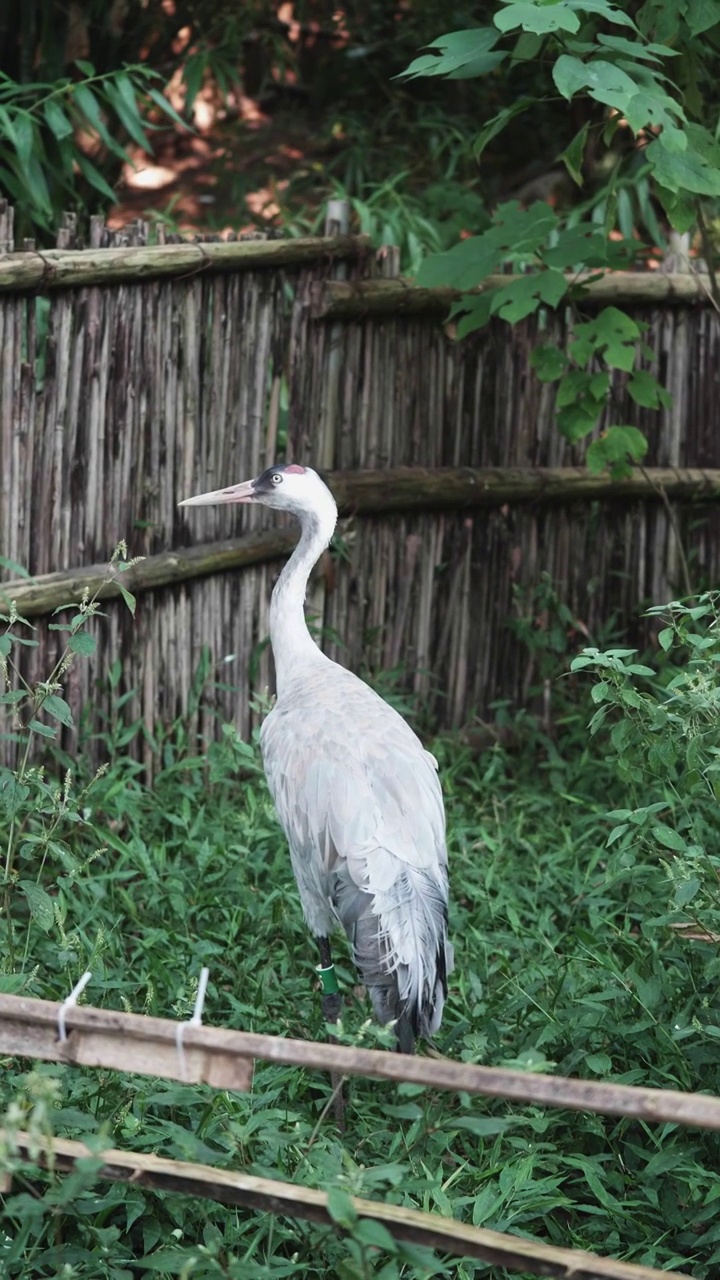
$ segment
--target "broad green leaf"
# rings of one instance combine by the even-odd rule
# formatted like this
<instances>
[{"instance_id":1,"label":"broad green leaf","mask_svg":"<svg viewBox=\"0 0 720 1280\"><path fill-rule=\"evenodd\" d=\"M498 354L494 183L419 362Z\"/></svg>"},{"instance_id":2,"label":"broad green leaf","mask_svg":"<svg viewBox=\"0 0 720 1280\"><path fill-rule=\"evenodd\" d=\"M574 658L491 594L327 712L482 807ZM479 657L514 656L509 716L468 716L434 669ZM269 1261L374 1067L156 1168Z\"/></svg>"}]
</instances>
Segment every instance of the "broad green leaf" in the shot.
<instances>
[{"instance_id":1,"label":"broad green leaf","mask_svg":"<svg viewBox=\"0 0 720 1280\"><path fill-rule=\"evenodd\" d=\"M685 120L685 114L681 106L662 90L642 88L625 103L624 115L634 133L638 133L647 126L663 130L663 145L668 151L681 152L686 151L687 143L686 134L677 125Z\"/></svg>"},{"instance_id":2,"label":"broad green leaf","mask_svg":"<svg viewBox=\"0 0 720 1280\"><path fill-rule=\"evenodd\" d=\"M720 0L690 0L684 10L684 16L693 37L699 35L720 23Z\"/></svg>"},{"instance_id":3,"label":"broad green leaf","mask_svg":"<svg viewBox=\"0 0 720 1280\"><path fill-rule=\"evenodd\" d=\"M422 261L416 279L416 284L427 287L433 287L445 285L460 288L471 288L482 282L499 264L501 255L497 246L487 239L487 232L483 235L469 238L461 242L445 253L430 255Z\"/></svg>"},{"instance_id":4,"label":"broad green leaf","mask_svg":"<svg viewBox=\"0 0 720 1280\"><path fill-rule=\"evenodd\" d=\"M530 357L530 362L540 381L549 382L559 379L567 369L567 356L554 344L535 348Z\"/></svg>"},{"instance_id":5,"label":"broad green leaf","mask_svg":"<svg viewBox=\"0 0 720 1280\"><path fill-rule=\"evenodd\" d=\"M648 146L645 155L652 168L655 179L662 186L673 192L689 192L697 194L720 195L720 147L708 130L697 124L691 123L686 126L687 150L681 153L670 151L664 143L662 135Z\"/></svg>"},{"instance_id":6,"label":"broad green leaf","mask_svg":"<svg viewBox=\"0 0 720 1280\"><path fill-rule=\"evenodd\" d=\"M672 828L664 824L658 824L652 828L652 833L655 838L663 847L675 852L684 852L686 848L686 842L680 834Z\"/></svg>"},{"instance_id":7,"label":"broad green leaf","mask_svg":"<svg viewBox=\"0 0 720 1280\"><path fill-rule=\"evenodd\" d=\"M647 440L636 427L611 426L602 435L587 448L586 465L590 471L597 473L609 467L615 471L615 475L628 472L628 460L637 461L643 457L648 447ZM625 700L634 691L626 691ZM621 473L616 469L621 463Z\"/></svg>"},{"instance_id":8,"label":"broad green leaf","mask_svg":"<svg viewBox=\"0 0 720 1280\"><path fill-rule=\"evenodd\" d=\"M640 336L640 330L636 322L617 308L610 306L603 309L593 321L576 325L574 330L570 353L573 359L580 365L586 365L594 355L602 354L605 361L609 366L623 369L629 372L633 369L635 361L635 345Z\"/></svg>"},{"instance_id":9,"label":"broad green leaf","mask_svg":"<svg viewBox=\"0 0 720 1280\"><path fill-rule=\"evenodd\" d=\"M701 887L701 882L699 877L693 876L678 883L675 888L675 903L676 907L681 908L689 904L697 895Z\"/></svg>"},{"instance_id":10,"label":"broad green leaf","mask_svg":"<svg viewBox=\"0 0 720 1280\"><path fill-rule=\"evenodd\" d=\"M80 631L70 637L68 644L69 651L85 656L91 655L96 651L97 643L95 637L86 631Z\"/></svg>"},{"instance_id":11,"label":"broad green leaf","mask_svg":"<svg viewBox=\"0 0 720 1280\"><path fill-rule=\"evenodd\" d=\"M622 9L606 0L567 0L568 6L571 10L576 10L584 14L595 13L608 22L628 27L636 31L638 30L633 18ZM551 4L555 0L550 0Z\"/></svg>"},{"instance_id":12,"label":"broad green leaf","mask_svg":"<svg viewBox=\"0 0 720 1280\"><path fill-rule=\"evenodd\" d=\"M27 900L31 915L40 928L46 932L52 927L54 920L54 911L53 902L44 888L36 883L29 881L19 881L18 887Z\"/></svg>"},{"instance_id":13,"label":"broad green leaf","mask_svg":"<svg viewBox=\"0 0 720 1280\"><path fill-rule=\"evenodd\" d=\"M633 374L627 385L628 392L635 403L648 408L669 407L672 402L672 396L662 387L654 376L645 370L636 370Z\"/></svg>"},{"instance_id":14,"label":"broad green leaf","mask_svg":"<svg viewBox=\"0 0 720 1280\"><path fill-rule=\"evenodd\" d=\"M610 1073L612 1069L612 1061L606 1053L587 1054L585 1058L585 1063L588 1069L599 1075L606 1075Z\"/></svg>"},{"instance_id":15,"label":"broad green leaf","mask_svg":"<svg viewBox=\"0 0 720 1280\"><path fill-rule=\"evenodd\" d=\"M493 293L491 307L493 314L497 314L509 323L513 324L538 310L541 305L557 306L567 291L568 285L564 275L559 271L548 269L521 276Z\"/></svg>"},{"instance_id":16,"label":"broad green leaf","mask_svg":"<svg viewBox=\"0 0 720 1280\"><path fill-rule=\"evenodd\" d=\"M569 405L558 411L556 419L558 429L565 438L574 443L585 437L595 426L602 406L593 401Z\"/></svg>"},{"instance_id":17,"label":"broad green leaf","mask_svg":"<svg viewBox=\"0 0 720 1280\"><path fill-rule=\"evenodd\" d=\"M359 1241L366 1247L374 1247L395 1255L398 1250L398 1246L392 1234L384 1224L370 1218L364 1218L359 1221L353 1230L353 1238Z\"/></svg>"},{"instance_id":18,"label":"broad green leaf","mask_svg":"<svg viewBox=\"0 0 720 1280\"><path fill-rule=\"evenodd\" d=\"M74 724L70 707L64 699L57 695L52 694L45 697L42 706L42 710L65 726L72 728Z\"/></svg>"},{"instance_id":19,"label":"broad green leaf","mask_svg":"<svg viewBox=\"0 0 720 1280\"><path fill-rule=\"evenodd\" d=\"M490 27L485 27L448 33L431 42L427 47L440 50L438 54L425 54L414 60L398 78L408 78L440 76L451 79L463 79L484 74L493 69L508 56L504 51L492 52L500 37L498 31Z\"/></svg>"},{"instance_id":20,"label":"broad green leaf","mask_svg":"<svg viewBox=\"0 0 720 1280\"><path fill-rule=\"evenodd\" d=\"M15 143L18 159L23 169L27 169L31 162L36 137L33 119L28 112L20 111L15 114Z\"/></svg>"},{"instance_id":21,"label":"broad green leaf","mask_svg":"<svg viewBox=\"0 0 720 1280\"><path fill-rule=\"evenodd\" d=\"M638 93L638 85L629 75L615 64L601 59L594 59L584 63L578 59L567 55L560 55L553 68L553 78L560 93L569 99L582 89L587 89L589 95L597 101L625 113L628 105Z\"/></svg>"},{"instance_id":22,"label":"broad green leaf","mask_svg":"<svg viewBox=\"0 0 720 1280\"><path fill-rule=\"evenodd\" d=\"M511 1127L517 1127L520 1121L512 1117L486 1116L464 1116L457 1119L453 1119L447 1123L448 1130L463 1130L469 1132L478 1137L494 1136L504 1132Z\"/></svg>"},{"instance_id":23,"label":"broad green leaf","mask_svg":"<svg viewBox=\"0 0 720 1280\"><path fill-rule=\"evenodd\" d=\"M564 30L574 34L580 30L580 18L561 0L551 5L537 5L524 0L518 3L512 3L495 13L493 20L498 29L504 33L518 28L539 34L546 34L560 30Z\"/></svg>"},{"instance_id":24,"label":"broad green leaf","mask_svg":"<svg viewBox=\"0 0 720 1280\"><path fill-rule=\"evenodd\" d=\"M673 228L682 234L696 227L697 217L696 203L682 193L675 193L662 186L657 186L656 194L664 209ZM657 241L661 243L661 237L656 237Z\"/></svg>"},{"instance_id":25,"label":"broad green leaf","mask_svg":"<svg viewBox=\"0 0 720 1280\"><path fill-rule=\"evenodd\" d=\"M6 633L0 636L0 656L6 657L11 652L12 644L12 636Z\"/></svg>"},{"instance_id":26,"label":"broad green leaf","mask_svg":"<svg viewBox=\"0 0 720 1280\"><path fill-rule=\"evenodd\" d=\"M45 724L36 719L32 719L28 725L28 729L44 737L51 738L55 738L57 735L57 729Z\"/></svg>"},{"instance_id":27,"label":"broad green leaf","mask_svg":"<svg viewBox=\"0 0 720 1280\"><path fill-rule=\"evenodd\" d=\"M357 1221L358 1216L350 1196L345 1191L332 1186L327 1192L327 1209L334 1222L346 1229L351 1229Z\"/></svg>"},{"instance_id":28,"label":"broad green leaf","mask_svg":"<svg viewBox=\"0 0 720 1280\"><path fill-rule=\"evenodd\" d=\"M470 333L482 328L489 322L492 312L492 295L489 291L477 296L468 296L462 299L453 307L451 315L461 314L457 327L457 339L462 339Z\"/></svg>"}]
</instances>

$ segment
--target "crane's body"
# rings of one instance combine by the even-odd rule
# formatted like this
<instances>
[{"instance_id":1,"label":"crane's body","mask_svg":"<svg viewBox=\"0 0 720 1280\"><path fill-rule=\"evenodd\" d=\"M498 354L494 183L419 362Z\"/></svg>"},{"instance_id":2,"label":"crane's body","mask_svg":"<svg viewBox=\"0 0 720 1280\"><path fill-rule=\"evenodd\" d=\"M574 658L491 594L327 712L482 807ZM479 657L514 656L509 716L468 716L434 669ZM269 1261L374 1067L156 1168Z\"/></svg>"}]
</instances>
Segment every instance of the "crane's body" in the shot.
<instances>
[{"instance_id":1,"label":"crane's body","mask_svg":"<svg viewBox=\"0 0 720 1280\"><path fill-rule=\"evenodd\" d=\"M296 514L302 526L302 537L275 586L270 607L270 634L276 668L277 700L261 729L261 749L268 783L289 847L306 922L329 957L328 936L339 923L351 942L355 962L381 1023L394 1022L399 1049L412 1053L416 1035L431 1036L440 1024L453 952L447 940L448 881L444 810L436 763L403 718L365 683L322 653L308 632L303 609L309 573L333 534L338 513L331 493L310 468L274 466L253 481L186 500L187 505L215 502L258 502Z\"/></svg>"}]
</instances>

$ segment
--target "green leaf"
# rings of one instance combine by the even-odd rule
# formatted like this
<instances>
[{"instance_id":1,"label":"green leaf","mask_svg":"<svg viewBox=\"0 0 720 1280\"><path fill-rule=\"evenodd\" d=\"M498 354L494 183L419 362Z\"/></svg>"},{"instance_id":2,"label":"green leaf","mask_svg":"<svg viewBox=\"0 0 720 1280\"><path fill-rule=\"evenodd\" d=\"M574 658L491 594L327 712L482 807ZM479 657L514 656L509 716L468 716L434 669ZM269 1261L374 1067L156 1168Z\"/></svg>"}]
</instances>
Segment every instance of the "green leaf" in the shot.
<instances>
[{"instance_id":1,"label":"green leaf","mask_svg":"<svg viewBox=\"0 0 720 1280\"><path fill-rule=\"evenodd\" d=\"M11 652L12 644L12 636L6 633L0 636L0 656L6 656Z\"/></svg>"},{"instance_id":2,"label":"green leaf","mask_svg":"<svg viewBox=\"0 0 720 1280\"><path fill-rule=\"evenodd\" d=\"M667 627L658 632L658 641L662 649L667 653L672 646L674 641L675 634L672 627Z\"/></svg>"},{"instance_id":3,"label":"green leaf","mask_svg":"<svg viewBox=\"0 0 720 1280\"><path fill-rule=\"evenodd\" d=\"M606 1075L610 1073L612 1069L612 1062L609 1056L604 1053L587 1054L585 1058L585 1063L588 1069L599 1075Z\"/></svg>"},{"instance_id":4,"label":"green leaf","mask_svg":"<svg viewBox=\"0 0 720 1280\"><path fill-rule=\"evenodd\" d=\"M497 247L483 235L467 238L445 253L431 254L422 261L416 277L416 284L426 287L433 287L447 285L458 288L472 288L479 284L499 265L500 253Z\"/></svg>"},{"instance_id":5,"label":"green leaf","mask_svg":"<svg viewBox=\"0 0 720 1280\"><path fill-rule=\"evenodd\" d=\"M654 177L661 186L672 192L689 192L702 195L720 195L720 147L708 130L697 124L689 123L684 130L687 141L687 150L680 153L668 149L662 134L646 148L645 157L651 165Z\"/></svg>"},{"instance_id":6,"label":"green leaf","mask_svg":"<svg viewBox=\"0 0 720 1280\"><path fill-rule=\"evenodd\" d=\"M579 365L586 365L594 355L602 354L606 364L610 367L616 367L631 372L635 362L635 344L640 336L640 330L636 322L623 312L614 307L605 307L597 316L595 320L576 325L574 330L570 354Z\"/></svg>"},{"instance_id":7,"label":"green leaf","mask_svg":"<svg viewBox=\"0 0 720 1280\"><path fill-rule=\"evenodd\" d=\"M457 339L462 339L470 333L482 328L489 322L492 312L492 294L488 292L478 296L466 296L453 306L451 315L461 315L457 328Z\"/></svg>"},{"instance_id":8,"label":"green leaf","mask_svg":"<svg viewBox=\"0 0 720 1280\"><path fill-rule=\"evenodd\" d=\"M531 366L535 371L540 381L549 382L559 379L566 371L568 362L565 353L554 344L535 348L531 354L530 361Z\"/></svg>"},{"instance_id":9,"label":"green leaf","mask_svg":"<svg viewBox=\"0 0 720 1280\"><path fill-rule=\"evenodd\" d=\"M127 76L119 77L115 84L111 79L105 82L105 93L108 101L113 108L123 126L132 139L143 149L147 151L151 150L150 142L143 126L136 100L132 92L132 87ZM130 97L132 105L128 102L128 97L126 93L121 92L119 82L122 78L131 89Z\"/></svg>"},{"instance_id":10,"label":"green leaf","mask_svg":"<svg viewBox=\"0 0 720 1280\"><path fill-rule=\"evenodd\" d=\"M686 843L682 836L672 828L664 824L658 824L652 828L652 833L657 842L667 849L676 852L683 853L686 849Z\"/></svg>"},{"instance_id":11,"label":"green leaf","mask_svg":"<svg viewBox=\"0 0 720 1280\"><path fill-rule=\"evenodd\" d=\"M72 728L74 724L71 709L64 699L56 695L52 694L45 697L42 704L42 710L65 726Z\"/></svg>"},{"instance_id":12,"label":"green leaf","mask_svg":"<svg viewBox=\"0 0 720 1280\"><path fill-rule=\"evenodd\" d=\"M0 568L4 568L19 577L26 579L30 579L31 575L27 569L15 561L4 556L0 555Z\"/></svg>"},{"instance_id":13,"label":"green leaf","mask_svg":"<svg viewBox=\"0 0 720 1280\"><path fill-rule=\"evenodd\" d=\"M84 631L80 631L70 637L68 644L68 648L73 652L85 656L91 655L96 651L97 643L95 637Z\"/></svg>"},{"instance_id":14,"label":"green leaf","mask_svg":"<svg viewBox=\"0 0 720 1280\"><path fill-rule=\"evenodd\" d=\"M27 900L32 918L44 932L48 932L54 921L54 911L53 902L44 888L32 881L19 881L18 887Z\"/></svg>"},{"instance_id":15,"label":"green leaf","mask_svg":"<svg viewBox=\"0 0 720 1280\"><path fill-rule=\"evenodd\" d=\"M683 12L691 34L694 37L715 26L720 23L720 0L690 0Z\"/></svg>"},{"instance_id":16,"label":"green leaf","mask_svg":"<svg viewBox=\"0 0 720 1280\"><path fill-rule=\"evenodd\" d=\"M672 402L672 396L662 387L654 376L645 370L636 370L633 374L627 385L628 392L635 403L648 408L669 407Z\"/></svg>"},{"instance_id":17,"label":"green leaf","mask_svg":"<svg viewBox=\"0 0 720 1280\"><path fill-rule=\"evenodd\" d=\"M78 152L76 157L76 161L81 172L88 182L99 192L112 202L114 202L116 197L114 192L100 172L97 169L85 156Z\"/></svg>"},{"instance_id":18,"label":"green leaf","mask_svg":"<svg viewBox=\"0 0 720 1280\"><path fill-rule=\"evenodd\" d=\"M364 1218L359 1221L353 1231L353 1239L357 1240L366 1247L374 1247L393 1254L397 1252L398 1245L391 1233L385 1225L371 1218Z\"/></svg>"},{"instance_id":19,"label":"green leaf","mask_svg":"<svg viewBox=\"0 0 720 1280\"><path fill-rule=\"evenodd\" d=\"M416 59L398 78L413 78L419 76L439 76L455 79L469 78L491 70L508 56L503 52L492 52L500 37L498 31L489 26L447 33L430 42L427 48L440 50L437 54L424 55Z\"/></svg>"},{"instance_id":20,"label":"green leaf","mask_svg":"<svg viewBox=\"0 0 720 1280\"><path fill-rule=\"evenodd\" d=\"M47 124L51 131L58 140L71 136L74 132L72 123L54 98L50 98L43 104L43 111Z\"/></svg>"},{"instance_id":21,"label":"green leaf","mask_svg":"<svg viewBox=\"0 0 720 1280\"><path fill-rule=\"evenodd\" d=\"M633 461L639 461L647 451L648 443L645 437L637 428L629 426L611 426L595 441L588 448L586 462L588 469L596 473L616 464L627 462L628 458Z\"/></svg>"},{"instance_id":22,"label":"green leaf","mask_svg":"<svg viewBox=\"0 0 720 1280\"><path fill-rule=\"evenodd\" d=\"M126 605L132 614L135 617L136 603L136 597L121 584L118 583L119 589Z\"/></svg>"},{"instance_id":23,"label":"green leaf","mask_svg":"<svg viewBox=\"0 0 720 1280\"><path fill-rule=\"evenodd\" d=\"M343 1190L333 1186L327 1193L327 1209L334 1222L348 1230L352 1229L357 1222L358 1216L350 1196Z\"/></svg>"},{"instance_id":24,"label":"green leaf","mask_svg":"<svg viewBox=\"0 0 720 1280\"><path fill-rule=\"evenodd\" d=\"M75 64L78 68L86 77L91 78L96 74L94 65L89 61L80 59L76 59Z\"/></svg>"},{"instance_id":25,"label":"green leaf","mask_svg":"<svg viewBox=\"0 0 720 1280\"><path fill-rule=\"evenodd\" d=\"M553 78L557 88L563 97L570 99L582 89L587 89L590 97L603 104L625 113L628 105L638 93L638 85L627 73L613 63L600 59L594 59L584 63L577 58L564 54L557 59L553 69Z\"/></svg>"},{"instance_id":26,"label":"green leaf","mask_svg":"<svg viewBox=\"0 0 720 1280\"><path fill-rule=\"evenodd\" d=\"M521 97L489 120L478 135L473 146L473 153L477 161L488 143L502 132L510 121L530 108L536 106L536 100L529 97Z\"/></svg>"},{"instance_id":27,"label":"green leaf","mask_svg":"<svg viewBox=\"0 0 720 1280\"><path fill-rule=\"evenodd\" d=\"M595 38L599 44L603 45L616 52L625 54L633 58L657 62L661 59L679 56L679 51L672 49L668 45L649 42L631 41L621 36L607 34L599 32Z\"/></svg>"},{"instance_id":28,"label":"green leaf","mask_svg":"<svg viewBox=\"0 0 720 1280\"><path fill-rule=\"evenodd\" d=\"M584 180L582 172L582 166L589 129L589 122L586 122L578 132L565 150L558 157L564 164L571 178L579 187L583 186Z\"/></svg>"},{"instance_id":29,"label":"green leaf","mask_svg":"<svg viewBox=\"0 0 720 1280\"><path fill-rule=\"evenodd\" d=\"M36 719L32 719L28 725L28 729L44 737L51 738L55 738L57 735L57 730L50 726L44 724Z\"/></svg>"},{"instance_id":30,"label":"green leaf","mask_svg":"<svg viewBox=\"0 0 720 1280\"><path fill-rule=\"evenodd\" d=\"M675 891L675 907L682 908L689 904L697 895L701 887L701 880L697 877L693 876L676 884Z\"/></svg>"},{"instance_id":31,"label":"green leaf","mask_svg":"<svg viewBox=\"0 0 720 1280\"><path fill-rule=\"evenodd\" d=\"M523 0L519 2L508 4L506 8L495 13L493 20L498 29L504 33L519 27L526 31L543 34L564 30L574 34L578 32L580 27L580 20L576 14L560 0L552 5L537 5Z\"/></svg>"},{"instance_id":32,"label":"green leaf","mask_svg":"<svg viewBox=\"0 0 720 1280\"><path fill-rule=\"evenodd\" d=\"M469 1132L478 1137L494 1136L518 1125L519 1121L512 1117L482 1116L465 1116L448 1122L447 1129L452 1130L460 1129Z\"/></svg>"},{"instance_id":33,"label":"green leaf","mask_svg":"<svg viewBox=\"0 0 720 1280\"><path fill-rule=\"evenodd\" d=\"M556 307L567 292L568 284L563 273L551 269L521 276L493 293L490 309L510 324L514 324L537 311L542 304Z\"/></svg>"}]
</instances>

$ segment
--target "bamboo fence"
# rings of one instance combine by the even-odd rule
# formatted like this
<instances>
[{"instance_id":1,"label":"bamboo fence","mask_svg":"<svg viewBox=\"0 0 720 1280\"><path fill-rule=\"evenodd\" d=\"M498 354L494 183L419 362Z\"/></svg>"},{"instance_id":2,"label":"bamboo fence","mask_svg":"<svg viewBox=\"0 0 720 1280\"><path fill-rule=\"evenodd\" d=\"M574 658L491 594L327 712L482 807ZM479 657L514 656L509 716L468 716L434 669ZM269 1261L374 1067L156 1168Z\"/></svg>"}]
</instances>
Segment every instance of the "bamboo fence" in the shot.
<instances>
[{"instance_id":1,"label":"bamboo fence","mask_svg":"<svg viewBox=\"0 0 720 1280\"><path fill-rule=\"evenodd\" d=\"M282 453L332 473L344 505L340 550L322 561L310 597L330 654L356 670L398 672L400 684L429 705L442 725L462 725L497 700L526 701L539 671L511 627L520 618L541 632L545 620L537 589L545 574L576 618L579 643L604 636L609 619L632 634L639 607L684 590L675 528L682 529L696 584L715 583L720 567L717 501L720 437L714 426L720 371L720 324L702 277L624 278L614 285L645 325L651 367L673 394L672 408L656 413L631 404L622 374L615 379L615 420L638 424L651 441L646 471L620 487L578 471L581 458L556 432L552 390L533 376L527 356L536 342L562 337L565 316L536 318L512 329L498 323L458 343L441 323L451 299L444 291L415 291L393 277L392 253L376 268L364 242L342 235L304 240L148 244L143 223L112 235L95 219L84 249L69 218L53 251L13 250L11 210L0 212L0 366L0 554L30 570L37 584L5 586L37 624L38 647L22 655L26 676L45 676L59 639L37 617L77 596L122 539L146 561L133 572L139 602L134 622L108 589L107 617L94 622L98 653L69 670L65 695L76 713L91 703L107 708L106 673L115 658L122 662L123 717L148 731L185 713L194 672L206 654L211 672L204 698L189 720L190 733L211 736L221 720L233 720L244 736L253 724L252 695L273 680L266 640L268 601L279 560L292 544L292 533L260 510L177 509L179 498L254 475ZM612 285L605 279L589 286L588 307L610 300Z\"/></svg>"}]
</instances>

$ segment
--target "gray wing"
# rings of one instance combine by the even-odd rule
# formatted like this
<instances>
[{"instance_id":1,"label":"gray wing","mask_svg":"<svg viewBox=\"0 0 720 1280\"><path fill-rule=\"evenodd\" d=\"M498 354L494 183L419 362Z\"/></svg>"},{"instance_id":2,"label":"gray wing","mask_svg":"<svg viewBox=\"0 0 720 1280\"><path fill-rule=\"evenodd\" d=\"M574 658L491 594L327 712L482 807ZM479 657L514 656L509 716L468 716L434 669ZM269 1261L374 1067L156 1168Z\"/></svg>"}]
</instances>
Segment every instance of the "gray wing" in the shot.
<instances>
[{"instance_id":1,"label":"gray wing","mask_svg":"<svg viewBox=\"0 0 720 1280\"><path fill-rule=\"evenodd\" d=\"M286 695L264 723L261 742L268 783L288 842L306 920L316 936L326 935L337 920L344 926L353 946L355 961L373 999L377 1015L383 1023L409 1009L416 1029L428 1034L439 1025L451 954L446 944L448 887L444 808L434 760L400 716L364 684L337 667L330 702L324 689L300 688L294 697Z\"/></svg>"}]
</instances>

